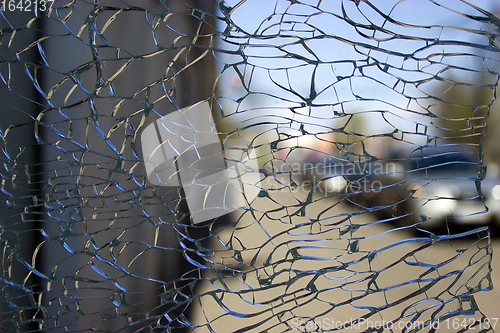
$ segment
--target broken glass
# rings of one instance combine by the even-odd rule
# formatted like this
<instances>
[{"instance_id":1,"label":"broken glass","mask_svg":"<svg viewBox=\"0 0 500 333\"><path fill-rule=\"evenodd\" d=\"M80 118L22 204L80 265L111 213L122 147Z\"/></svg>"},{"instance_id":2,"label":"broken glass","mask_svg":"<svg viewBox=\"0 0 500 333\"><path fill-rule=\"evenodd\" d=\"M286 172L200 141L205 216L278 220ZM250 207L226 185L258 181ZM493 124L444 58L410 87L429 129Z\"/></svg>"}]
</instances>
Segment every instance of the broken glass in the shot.
<instances>
[{"instance_id":1,"label":"broken glass","mask_svg":"<svg viewBox=\"0 0 500 333\"><path fill-rule=\"evenodd\" d=\"M494 1L397 0L206 0L79 0L37 1L6 0L0 2L0 123L2 176L0 209L1 271L0 327L8 332L171 332L398 331L494 331L498 319L483 296L493 288L491 236L499 225L500 173L496 143L498 111L495 102L499 68L499 21Z\"/></svg>"}]
</instances>

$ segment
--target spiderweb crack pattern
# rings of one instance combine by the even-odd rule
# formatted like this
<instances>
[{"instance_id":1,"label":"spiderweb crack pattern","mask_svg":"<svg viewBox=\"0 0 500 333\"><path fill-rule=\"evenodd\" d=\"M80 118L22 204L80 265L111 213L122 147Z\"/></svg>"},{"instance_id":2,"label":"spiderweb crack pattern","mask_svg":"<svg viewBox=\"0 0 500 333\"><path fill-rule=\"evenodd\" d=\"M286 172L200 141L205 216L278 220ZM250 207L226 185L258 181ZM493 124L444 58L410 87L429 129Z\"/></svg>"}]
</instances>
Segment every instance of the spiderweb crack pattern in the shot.
<instances>
[{"instance_id":1,"label":"spiderweb crack pattern","mask_svg":"<svg viewBox=\"0 0 500 333\"><path fill-rule=\"evenodd\" d=\"M0 107L1 169L0 236L2 252L0 330L22 332L268 332L359 331L434 332L438 324L453 331L494 331L474 296L492 289L490 229L481 221L489 217L486 162L495 161L493 139L486 135L487 116L494 117L499 64L499 19L486 1L272 0L157 0L69 0L37 1L6 1L0 13ZM205 183L215 172L205 165L220 160L232 173L226 187L246 200L234 207L224 198L222 207L231 213L199 223L193 220L192 199L184 177L189 171L206 207L219 195L214 184ZM146 167L154 154L168 148L177 153L172 161L155 162L153 177ZM183 115L183 109L209 102L211 114ZM143 133L164 118L149 142ZM458 230L455 225L473 222L485 225ZM165 136L183 139L184 149ZM196 157L182 165L191 148ZM164 170L173 170L169 180L162 179Z\"/></svg>"}]
</instances>

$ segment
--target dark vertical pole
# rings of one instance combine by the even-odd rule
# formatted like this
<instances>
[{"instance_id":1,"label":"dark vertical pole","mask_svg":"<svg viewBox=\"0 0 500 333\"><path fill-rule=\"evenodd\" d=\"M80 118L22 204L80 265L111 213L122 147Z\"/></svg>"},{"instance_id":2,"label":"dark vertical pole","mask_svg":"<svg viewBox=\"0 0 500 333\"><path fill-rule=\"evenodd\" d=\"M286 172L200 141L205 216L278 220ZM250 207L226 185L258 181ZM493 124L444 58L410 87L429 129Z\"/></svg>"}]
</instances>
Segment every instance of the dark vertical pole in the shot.
<instances>
[{"instance_id":1,"label":"dark vertical pole","mask_svg":"<svg viewBox=\"0 0 500 333\"><path fill-rule=\"evenodd\" d=\"M38 327L37 323L30 320L36 313L32 301L37 299L40 292L44 289L41 278L31 273L21 261L31 265L36 248L42 240L40 232L41 225L42 189L41 181L42 163L42 146L37 144L35 137L35 119L41 108L42 98L29 76L36 78L38 66L41 62L36 47L32 47L23 52L18 53L40 37L38 20L31 24L30 28L26 28L27 23L33 18L33 12L17 11L3 11L0 21L1 36L4 41L0 53L0 70L4 81L0 81L0 131L4 154L0 154L1 161L8 168L2 170L1 174L4 181L3 188L4 192L0 194L0 242L2 257L0 262L3 275L11 270L11 277L6 279L24 286L24 290L19 287L9 287L1 282L2 296L0 300L0 328L9 329L13 325L12 318L19 318L22 312L27 320L23 323L19 321L16 328L19 331L35 331ZM5 301L7 297L11 305L10 311ZM40 257L36 257L35 266L40 263ZM6 43L10 39L10 46Z\"/></svg>"},{"instance_id":2,"label":"dark vertical pole","mask_svg":"<svg viewBox=\"0 0 500 333\"><path fill-rule=\"evenodd\" d=\"M215 58L211 50L215 41L215 22L216 2L204 0L175 0L167 2L171 10L181 13L177 22L181 31L187 31L186 36L179 41L179 45L183 45L185 49L183 56L178 59L177 69L179 73L175 80L175 104L180 109L208 99L212 98L216 76L215 69ZM183 259L180 263L179 272L182 280L177 284L178 300L188 302L173 311L173 317L177 317L177 321L190 320L193 314L193 305L191 301L195 293L196 282L201 274L195 265L191 264L186 257L203 265L205 261L197 254L203 249L199 249L197 243L207 245L205 240L209 234L210 225L212 221L195 226L191 226L189 209L182 188L178 190L179 198L176 208L175 222L179 235L179 240L181 247L186 248ZM175 332L188 332L192 329L173 322L168 325L175 327Z\"/></svg>"},{"instance_id":3,"label":"dark vertical pole","mask_svg":"<svg viewBox=\"0 0 500 333\"><path fill-rule=\"evenodd\" d=\"M182 74L180 74L176 84L177 90L176 103L179 108L185 107L207 99L212 97L215 78L215 59L213 54L209 48L216 42L214 37L215 29L215 1L197 0L186 0L184 7L193 15L184 17L187 18L180 23L188 32L188 36L184 40L187 46L185 56L182 60L184 63L180 64L183 68Z\"/></svg>"}]
</instances>

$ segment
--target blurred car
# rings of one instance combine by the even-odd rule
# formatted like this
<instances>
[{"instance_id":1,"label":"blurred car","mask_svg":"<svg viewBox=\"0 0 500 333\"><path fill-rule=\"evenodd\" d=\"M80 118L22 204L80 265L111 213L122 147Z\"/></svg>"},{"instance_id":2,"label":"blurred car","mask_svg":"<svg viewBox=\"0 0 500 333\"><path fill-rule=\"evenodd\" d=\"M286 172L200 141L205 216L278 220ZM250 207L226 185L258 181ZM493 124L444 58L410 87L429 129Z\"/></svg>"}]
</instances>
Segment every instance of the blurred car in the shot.
<instances>
[{"instance_id":1,"label":"blurred car","mask_svg":"<svg viewBox=\"0 0 500 333\"><path fill-rule=\"evenodd\" d=\"M467 225L466 229L470 229L475 225L489 225L493 218L492 213L488 214L488 210L485 205L485 195L481 188L485 171L479 160L477 153L464 151L448 151L430 150L427 154L409 159L410 165L407 175L409 196L408 209L415 212L422 220L420 227L427 229L452 228L461 225ZM492 184L489 178L487 184Z\"/></svg>"},{"instance_id":2,"label":"blurred car","mask_svg":"<svg viewBox=\"0 0 500 333\"><path fill-rule=\"evenodd\" d=\"M400 156L360 163L350 162L347 158L340 156L329 156L321 159L304 161L300 172L302 181L314 185L317 191L329 196L339 196L361 213L369 212L380 221L386 221L397 227L415 226L415 232L419 229L442 233L450 232L455 233L469 230L482 226L491 226L494 233L500 231L500 169L493 165L488 172L481 164L477 152L457 149L430 148L414 153L400 153Z\"/></svg>"},{"instance_id":3,"label":"blurred car","mask_svg":"<svg viewBox=\"0 0 500 333\"><path fill-rule=\"evenodd\" d=\"M312 159L308 159L303 162L299 171L302 184L314 186L317 190L326 194L336 194L344 192L345 188L347 185L347 181L343 176L345 167L348 163L348 161L340 157L332 156L325 156L322 158Z\"/></svg>"},{"instance_id":4,"label":"blurred car","mask_svg":"<svg viewBox=\"0 0 500 333\"><path fill-rule=\"evenodd\" d=\"M353 162L342 156L330 156L326 158L304 162L301 171L301 183L312 184L321 195L340 197L344 202L353 206L355 210L361 213L369 212L379 219L402 220L407 220L405 203L408 196L408 192L405 186L405 171L404 164L398 160L376 160L360 162Z\"/></svg>"},{"instance_id":5,"label":"blurred car","mask_svg":"<svg viewBox=\"0 0 500 333\"><path fill-rule=\"evenodd\" d=\"M434 148L409 157L406 161L403 181L387 188L393 188L394 192L390 195L395 205L391 219L390 210L380 211L378 217L387 219L397 226L405 226L414 225L421 229L432 231L457 233L473 229L482 226L490 226L495 234L500 228L500 179L497 169L493 166L491 172L487 173L485 168L481 165L477 152L471 151L448 151L438 148ZM388 199L378 198L385 194L380 193L364 203L368 206L373 207L380 206L379 201Z\"/></svg>"},{"instance_id":6,"label":"blurred car","mask_svg":"<svg viewBox=\"0 0 500 333\"><path fill-rule=\"evenodd\" d=\"M390 159L386 160L380 160L358 166L365 172L352 173L345 176L348 182L345 189L346 202L352 205L355 209L361 213L368 212L380 221L386 221L395 225L409 225L418 221L417 220L408 205L409 192L406 185L406 171L404 161L397 159Z\"/></svg>"}]
</instances>

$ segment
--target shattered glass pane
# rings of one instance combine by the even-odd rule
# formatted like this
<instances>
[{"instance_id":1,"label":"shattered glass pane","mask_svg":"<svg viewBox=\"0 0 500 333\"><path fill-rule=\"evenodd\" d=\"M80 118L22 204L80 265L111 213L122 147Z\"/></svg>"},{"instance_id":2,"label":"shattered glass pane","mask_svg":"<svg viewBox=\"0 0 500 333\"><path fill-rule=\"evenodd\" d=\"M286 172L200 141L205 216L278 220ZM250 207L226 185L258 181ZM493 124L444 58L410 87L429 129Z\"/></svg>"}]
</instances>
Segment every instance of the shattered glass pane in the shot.
<instances>
[{"instance_id":1,"label":"shattered glass pane","mask_svg":"<svg viewBox=\"0 0 500 333\"><path fill-rule=\"evenodd\" d=\"M118 0L0 0L0 85L1 186L0 215L1 265L0 332L326 332L335 331L374 332L495 331L499 296L493 295L492 256L500 223L500 162L497 144L499 113L495 100L500 68L499 5L487 0Z\"/></svg>"}]
</instances>

